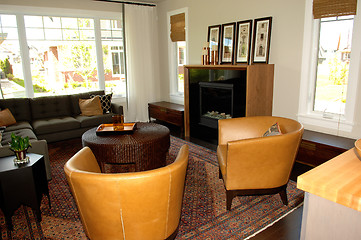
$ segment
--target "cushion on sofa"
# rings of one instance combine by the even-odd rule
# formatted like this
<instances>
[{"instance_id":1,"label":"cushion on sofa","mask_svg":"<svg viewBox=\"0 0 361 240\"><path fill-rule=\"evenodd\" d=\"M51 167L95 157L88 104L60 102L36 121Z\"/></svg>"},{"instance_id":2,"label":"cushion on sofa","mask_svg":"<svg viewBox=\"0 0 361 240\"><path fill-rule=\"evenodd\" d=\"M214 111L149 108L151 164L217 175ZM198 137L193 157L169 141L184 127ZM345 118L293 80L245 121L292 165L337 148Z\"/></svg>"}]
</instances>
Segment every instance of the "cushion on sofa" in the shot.
<instances>
[{"instance_id":1,"label":"cushion on sofa","mask_svg":"<svg viewBox=\"0 0 361 240\"><path fill-rule=\"evenodd\" d=\"M81 112L79 106L79 99L90 99L90 95L103 95L105 94L104 90L100 90L96 91L92 91L84 93L75 94L71 95L69 95L70 99L70 103L71 107L72 116L76 116L81 114Z\"/></svg>"},{"instance_id":2,"label":"cushion on sofa","mask_svg":"<svg viewBox=\"0 0 361 240\"><path fill-rule=\"evenodd\" d=\"M69 130L76 129L80 128L80 122L75 119L76 118L70 117L61 117L57 118L53 118L41 119L36 120L32 123L35 134L39 135L41 134L54 133Z\"/></svg>"},{"instance_id":3,"label":"cushion on sofa","mask_svg":"<svg viewBox=\"0 0 361 240\"><path fill-rule=\"evenodd\" d=\"M80 123L81 124L81 128L87 128L97 126L104 123L111 123L112 121L112 115L114 114L109 113L107 114L100 115L94 116L84 116L80 115L75 117Z\"/></svg>"},{"instance_id":4,"label":"cushion on sofa","mask_svg":"<svg viewBox=\"0 0 361 240\"><path fill-rule=\"evenodd\" d=\"M17 123L16 122L16 121L10 110L7 108L1 111L0 112L0 126L9 126Z\"/></svg>"},{"instance_id":5,"label":"cushion on sofa","mask_svg":"<svg viewBox=\"0 0 361 240\"><path fill-rule=\"evenodd\" d=\"M103 111L99 96L89 99L79 99L79 106L81 111L81 115L84 116L91 116L102 115L103 113Z\"/></svg>"},{"instance_id":6,"label":"cushion on sofa","mask_svg":"<svg viewBox=\"0 0 361 240\"><path fill-rule=\"evenodd\" d=\"M2 134L2 139L1 143L3 146L8 144L11 140L11 133L14 133L19 136L24 137L28 136L30 140L34 139L35 141L37 138L32 130L28 129L19 129L14 131L4 132Z\"/></svg>"},{"instance_id":7,"label":"cushion on sofa","mask_svg":"<svg viewBox=\"0 0 361 240\"><path fill-rule=\"evenodd\" d=\"M107 113L111 112L112 108L111 110L111 106L112 92L111 94L101 95L92 95L89 97L93 98L97 96L100 98L101 105L102 107L103 113Z\"/></svg>"},{"instance_id":8,"label":"cushion on sofa","mask_svg":"<svg viewBox=\"0 0 361 240\"><path fill-rule=\"evenodd\" d=\"M31 111L30 107L29 100L28 98L11 98L7 99L0 99L0 109L4 109L8 108L9 109L16 120L17 121L29 121L31 118Z\"/></svg>"},{"instance_id":9,"label":"cushion on sofa","mask_svg":"<svg viewBox=\"0 0 361 240\"><path fill-rule=\"evenodd\" d=\"M33 120L38 119L50 118L54 118L66 116L71 116L70 101L69 97L68 95L65 95L61 96L50 96L34 98L30 99L30 103L32 114L32 118Z\"/></svg>"}]
</instances>

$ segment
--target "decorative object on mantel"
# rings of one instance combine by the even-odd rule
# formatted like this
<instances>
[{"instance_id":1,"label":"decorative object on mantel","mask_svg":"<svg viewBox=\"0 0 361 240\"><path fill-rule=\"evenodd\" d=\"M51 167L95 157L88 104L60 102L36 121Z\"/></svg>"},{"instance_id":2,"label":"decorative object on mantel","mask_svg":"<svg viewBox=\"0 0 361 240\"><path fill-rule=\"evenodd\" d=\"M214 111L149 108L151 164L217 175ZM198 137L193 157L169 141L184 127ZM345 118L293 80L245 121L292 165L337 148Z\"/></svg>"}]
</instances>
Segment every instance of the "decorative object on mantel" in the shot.
<instances>
[{"instance_id":1,"label":"decorative object on mantel","mask_svg":"<svg viewBox=\"0 0 361 240\"><path fill-rule=\"evenodd\" d=\"M24 138L13 133L11 135L11 142L9 142L10 148L15 154L16 158L14 158L14 163L17 164L21 164L28 163L29 161L29 157L26 156L26 153L29 147L31 147L31 144L29 140L29 137L27 136Z\"/></svg>"},{"instance_id":2,"label":"decorative object on mantel","mask_svg":"<svg viewBox=\"0 0 361 240\"><path fill-rule=\"evenodd\" d=\"M205 42L207 43L204 43L202 51L202 65L209 65L210 61L210 53L209 42Z\"/></svg>"},{"instance_id":3,"label":"decorative object on mantel","mask_svg":"<svg viewBox=\"0 0 361 240\"><path fill-rule=\"evenodd\" d=\"M221 56L220 63L223 64L232 64L234 59L234 54L235 27L236 23L229 23L227 24L222 24L222 39Z\"/></svg>"},{"instance_id":4,"label":"decorative object on mantel","mask_svg":"<svg viewBox=\"0 0 361 240\"><path fill-rule=\"evenodd\" d=\"M271 32L272 21L272 17L268 17L264 18L254 19L254 29L253 44L252 63L268 63L269 59L270 44Z\"/></svg>"},{"instance_id":5,"label":"decorative object on mantel","mask_svg":"<svg viewBox=\"0 0 361 240\"><path fill-rule=\"evenodd\" d=\"M252 28L252 20L245 20L247 21L243 21L237 22L237 34L235 50L236 55L235 60L236 63L240 63L249 64L251 49Z\"/></svg>"}]
</instances>

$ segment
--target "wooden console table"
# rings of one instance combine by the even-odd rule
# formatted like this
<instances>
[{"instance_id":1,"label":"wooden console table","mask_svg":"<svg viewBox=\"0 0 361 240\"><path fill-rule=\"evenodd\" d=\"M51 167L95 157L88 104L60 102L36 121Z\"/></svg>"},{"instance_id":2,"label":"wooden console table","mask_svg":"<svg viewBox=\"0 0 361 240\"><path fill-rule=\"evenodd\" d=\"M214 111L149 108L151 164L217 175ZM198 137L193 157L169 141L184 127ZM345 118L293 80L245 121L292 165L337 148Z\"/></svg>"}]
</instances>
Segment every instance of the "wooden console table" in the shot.
<instances>
[{"instance_id":1,"label":"wooden console table","mask_svg":"<svg viewBox=\"0 0 361 240\"><path fill-rule=\"evenodd\" d=\"M148 103L149 122L152 118L162 121L175 125L181 128L181 133L184 134L184 106L179 104L178 104L162 101L158 102Z\"/></svg>"}]
</instances>

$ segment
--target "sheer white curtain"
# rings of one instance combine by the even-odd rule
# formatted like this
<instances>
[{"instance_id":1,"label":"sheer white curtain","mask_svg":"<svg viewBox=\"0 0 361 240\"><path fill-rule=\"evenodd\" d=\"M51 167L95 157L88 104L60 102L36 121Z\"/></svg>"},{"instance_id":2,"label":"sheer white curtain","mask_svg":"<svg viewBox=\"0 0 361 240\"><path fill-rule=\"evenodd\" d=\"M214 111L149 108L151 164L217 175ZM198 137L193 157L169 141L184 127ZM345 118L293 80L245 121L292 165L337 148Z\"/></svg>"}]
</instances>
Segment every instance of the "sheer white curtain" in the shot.
<instances>
[{"instance_id":1,"label":"sheer white curtain","mask_svg":"<svg viewBox=\"0 0 361 240\"><path fill-rule=\"evenodd\" d=\"M126 121L130 122L139 121L148 121L148 103L157 100L160 95L159 66L157 23L156 7L138 6L125 4L125 30L126 48L127 70L127 84L128 90L127 94L128 100L128 105L127 112L125 115Z\"/></svg>"}]
</instances>

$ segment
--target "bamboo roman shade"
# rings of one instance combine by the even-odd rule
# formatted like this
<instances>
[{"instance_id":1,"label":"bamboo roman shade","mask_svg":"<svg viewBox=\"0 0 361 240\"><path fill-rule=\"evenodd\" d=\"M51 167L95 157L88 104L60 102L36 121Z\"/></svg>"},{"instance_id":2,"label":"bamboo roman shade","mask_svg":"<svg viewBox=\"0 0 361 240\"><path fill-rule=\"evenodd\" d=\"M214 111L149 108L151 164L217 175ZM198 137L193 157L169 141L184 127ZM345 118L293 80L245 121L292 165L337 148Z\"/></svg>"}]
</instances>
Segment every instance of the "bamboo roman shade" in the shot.
<instances>
[{"instance_id":1,"label":"bamboo roman shade","mask_svg":"<svg viewBox=\"0 0 361 240\"><path fill-rule=\"evenodd\" d=\"M350 15L356 15L357 1L358 0L313 0L313 11L314 19L339 16Z\"/></svg>"},{"instance_id":2,"label":"bamboo roman shade","mask_svg":"<svg viewBox=\"0 0 361 240\"><path fill-rule=\"evenodd\" d=\"M171 27L171 31L170 35L172 42L183 41L185 41L185 13L180 13L182 14L172 15L170 18Z\"/></svg>"}]
</instances>

